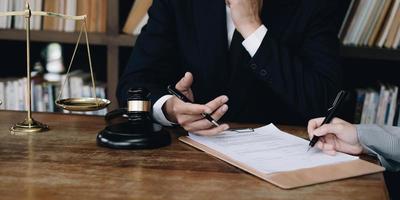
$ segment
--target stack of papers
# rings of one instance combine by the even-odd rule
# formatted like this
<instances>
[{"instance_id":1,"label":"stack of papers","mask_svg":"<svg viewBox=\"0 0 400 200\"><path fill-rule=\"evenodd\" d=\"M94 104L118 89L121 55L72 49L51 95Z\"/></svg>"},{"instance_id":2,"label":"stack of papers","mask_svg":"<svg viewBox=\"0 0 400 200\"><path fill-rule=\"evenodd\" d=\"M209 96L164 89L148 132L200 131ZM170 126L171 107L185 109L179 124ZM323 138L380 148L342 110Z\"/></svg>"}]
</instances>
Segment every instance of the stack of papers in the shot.
<instances>
[{"instance_id":1,"label":"stack of papers","mask_svg":"<svg viewBox=\"0 0 400 200\"><path fill-rule=\"evenodd\" d=\"M244 132L226 131L219 135L210 137L200 136L189 133L189 138L218 152L223 154L231 159L256 170L263 173L268 174L278 172L290 171L307 168L311 168L326 165L330 165L359 159L357 157L341 153L338 153L334 156L327 155L316 148L314 148L307 152L309 141L284 132L280 130L272 124L256 129L252 132Z\"/></svg>"}]
</instances>

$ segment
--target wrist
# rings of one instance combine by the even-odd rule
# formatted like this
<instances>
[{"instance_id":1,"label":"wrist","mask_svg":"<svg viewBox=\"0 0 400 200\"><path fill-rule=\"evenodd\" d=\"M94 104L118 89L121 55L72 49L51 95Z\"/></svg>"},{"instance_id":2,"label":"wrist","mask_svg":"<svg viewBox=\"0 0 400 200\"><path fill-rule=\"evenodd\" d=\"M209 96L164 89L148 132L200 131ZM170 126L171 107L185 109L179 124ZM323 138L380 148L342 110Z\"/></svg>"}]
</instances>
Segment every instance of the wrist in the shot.
<instances>
[{"instance_id":1,"label":"wrist","mask_svg":"<svg viewBox=\"0 0 400 200\"><path fill-rule=\"evenodd\" d=\"M357 126L353 125L351 125L352 131L353 133L354 131L355 135L356 145L360 153L358 154L367 154L368 152L368 150L364 148L365 147L361 144L359 136L359 132L357 128Z\"/></svg>"},{"instance_id":2,"label":"wrist","mask_svg":"<svg viewBox=\"0 0 400 200\"><path fill-rule=\"evenodd\" d=\"M167 100L162 107L162 111L164 114L165 118L169 121L173 123L177 123L177 120L174 113L173 108L173 99L175 98L171 98Z\"/></svg>"}]
</instances>

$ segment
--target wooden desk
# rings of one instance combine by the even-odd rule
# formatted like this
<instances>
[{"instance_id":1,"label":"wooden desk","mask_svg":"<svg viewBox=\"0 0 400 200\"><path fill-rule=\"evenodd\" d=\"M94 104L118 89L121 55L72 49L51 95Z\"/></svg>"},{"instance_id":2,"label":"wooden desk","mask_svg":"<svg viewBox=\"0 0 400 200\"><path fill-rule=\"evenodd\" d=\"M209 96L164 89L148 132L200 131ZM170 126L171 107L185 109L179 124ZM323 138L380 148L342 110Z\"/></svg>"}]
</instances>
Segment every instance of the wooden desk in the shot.
<instances>
[{"instance_id":1,"label":"wooden desk","mask_svg":"<svg viewBox=\"0 0 400 200\"><path fill-rule=\"evenodd\" d=\"M325 200L332 199L389 199L382 173L301 188L293 190L283 190L276 187L217 159L177 141L178 131L172 131L173 145L161 149L136 151L107 149L96 146L96 135L105 125L102 117L50 114L34 114L35 119L48 124L52 130L47 132L29 136L14 136L9 134L8 129L12 123L21 121L26 113L14 112L0 112L0 199L4 200L13 199L89 199L185 199L253 199L313 199L320 198ZM305 130L293 127L281 127L284 130L305 137Z\"/></svg>"}]
</instances>

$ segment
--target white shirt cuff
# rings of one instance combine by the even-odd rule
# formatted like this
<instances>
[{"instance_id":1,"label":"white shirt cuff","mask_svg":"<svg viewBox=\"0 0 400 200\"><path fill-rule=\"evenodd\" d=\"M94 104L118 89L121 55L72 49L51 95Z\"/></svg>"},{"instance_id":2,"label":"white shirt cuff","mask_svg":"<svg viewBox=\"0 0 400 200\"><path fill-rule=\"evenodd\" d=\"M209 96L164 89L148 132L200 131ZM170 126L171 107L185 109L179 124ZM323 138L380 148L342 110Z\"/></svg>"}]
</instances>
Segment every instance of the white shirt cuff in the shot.
<instances>
[{"instance_id":1,"label":"white shirt cuff","mask_svg":"<svg viewBox=\"0 0 400 200\"><path fill-rule=\"evenodd\" d=\"M167 126L171 126L175 124L171 122L165 117L165 116L163 112L162 108L164 104L169 98L174 97L171 95L165 95L156 101L156 102L153 106L153 117L156 121L162 125Z\"/></svg>"},{"instance_id":2,"label":"white shirt cuff","mask_svg":"<svg viewBox=\"0 0 400 200\"><path fill-rule=\"evenodd\" d=\"M262 42L267 33L268 29L263 25L262 25L243 41L242 44L248 52L252 58L255 55L261 45Z\"/></svg>"}]
</instances>

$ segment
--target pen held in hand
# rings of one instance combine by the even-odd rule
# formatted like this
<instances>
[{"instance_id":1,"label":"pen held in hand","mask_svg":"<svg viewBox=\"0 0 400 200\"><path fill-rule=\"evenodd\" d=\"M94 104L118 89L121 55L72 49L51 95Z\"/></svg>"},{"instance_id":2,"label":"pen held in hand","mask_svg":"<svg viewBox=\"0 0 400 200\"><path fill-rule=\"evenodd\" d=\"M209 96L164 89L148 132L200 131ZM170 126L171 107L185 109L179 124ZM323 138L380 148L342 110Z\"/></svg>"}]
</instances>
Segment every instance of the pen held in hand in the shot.
<instances>
[{"instance_id":1,"label":"pen held in hand","mask_svg":"<svg viewBox=\"0 0 400 200\"><path fill-rule=\"evenodd\" d=\"M342 91L339 92L336 97L331 108L329 108L325 118L321 125L327 124L331 122L333 118L337 115L339 109L344 101L347 94L347 92L342 90ZM313 147L315 146L319 139L319 136L314 135L309 144L308 151Z\"/></svg>"},{"instance_id":2,"label":"pen held in hand","mask_svg":"<svg viewBox=\"0 0 400 200\"><path fill-rule=\"evenodd\" d=\"M173 95L178 98L184 102L189 103L194 103L184 95L174 87L170 85L168 85L167 88L168 92L172 95ZM213 119L211 115L207 113L202 113L202 116L209 121L215 126L217 127L219 126L218 122L214 119Z\"/></svg>"}]
</instances>

